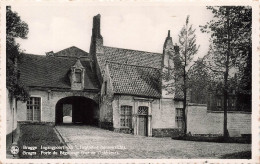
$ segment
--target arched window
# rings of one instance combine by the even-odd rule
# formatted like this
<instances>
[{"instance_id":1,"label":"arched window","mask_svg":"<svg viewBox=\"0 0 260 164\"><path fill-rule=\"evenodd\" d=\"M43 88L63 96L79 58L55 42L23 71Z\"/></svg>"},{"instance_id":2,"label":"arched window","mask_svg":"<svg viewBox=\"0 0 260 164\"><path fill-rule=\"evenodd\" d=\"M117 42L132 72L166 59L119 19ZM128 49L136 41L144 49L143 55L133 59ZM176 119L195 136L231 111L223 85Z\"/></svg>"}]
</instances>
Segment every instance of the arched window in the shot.
<instances>
[{"instance_id":1,"label":"arched window","mask_svg":"<svg viewBox=\"0 0 260 164\"><path fill-rule=\"evenodd\" d=\"M146 106L139 106L138 109L138 115L148 115L148 107Z\"/></svg>"}]
</instances>

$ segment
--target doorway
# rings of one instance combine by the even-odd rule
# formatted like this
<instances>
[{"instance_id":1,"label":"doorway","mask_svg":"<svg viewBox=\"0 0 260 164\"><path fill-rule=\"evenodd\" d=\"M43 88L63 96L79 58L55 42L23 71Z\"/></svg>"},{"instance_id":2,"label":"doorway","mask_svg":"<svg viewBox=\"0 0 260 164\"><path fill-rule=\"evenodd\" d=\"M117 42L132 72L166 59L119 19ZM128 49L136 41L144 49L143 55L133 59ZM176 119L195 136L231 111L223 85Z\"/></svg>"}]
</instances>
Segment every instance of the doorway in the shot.
<instances>
[{"instance_id":1,"label":"doorway","mask_svg":"<svg viewBox=\"0 0 260 164\"><path fill-rule=\"evenodd\" d=\"M93 100L85 97L77 96L71 96L73 97L68 97L60 99L57 103L56 106L56 124L72 123L77 124L82 124L98 126L99 115L99 111L98 104Z\"/></svg>"},{"instance_id":2,"label":"doorway","mask_svg":"<svg viewBox=\"0 0 260 164\"><path fill-rule=\"evenodd\" d=\"M144 136L148 136L148 107L146 106L139 106L138 111L138 135Z\"/></svg>"}]
</instances>

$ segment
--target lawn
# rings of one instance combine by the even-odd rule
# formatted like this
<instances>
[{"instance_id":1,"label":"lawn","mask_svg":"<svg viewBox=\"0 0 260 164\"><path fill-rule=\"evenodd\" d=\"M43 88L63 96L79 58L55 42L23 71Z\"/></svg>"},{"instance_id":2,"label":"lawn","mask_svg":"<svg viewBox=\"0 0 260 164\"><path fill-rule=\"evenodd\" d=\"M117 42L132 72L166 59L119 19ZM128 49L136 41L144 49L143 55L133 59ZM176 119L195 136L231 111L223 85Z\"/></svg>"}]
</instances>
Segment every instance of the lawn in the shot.
<instances>
[{"instance_id":1,"label":"lawn","mask_svg":"<svg viewBox=\"0 0 260 164\"><path fill-rule=\"evenodd\" d=\"M42 158L69 158L69 156L67 155L61 155L60 151L65 152L66 152L64 143L61 143L57 135L54 130L54 127L49 125L26 124L22 124L20 127L21 134L20 135L19 141L18 143L20 151L19 152L19 157L22 158L37 158L35 159Z\"/></svg>"},{"instance_id":2,"label":"lawn","mask_svg":"<svg viewBox=\"0 0 260 164\"><path fill-rule=\"evenodd\" d=\"M251 152L252 151L242 151L244 152L233 153L224 155L220 158L227 159L251 159L251 155L252 157Z\"/></svg>"}]
</instances>

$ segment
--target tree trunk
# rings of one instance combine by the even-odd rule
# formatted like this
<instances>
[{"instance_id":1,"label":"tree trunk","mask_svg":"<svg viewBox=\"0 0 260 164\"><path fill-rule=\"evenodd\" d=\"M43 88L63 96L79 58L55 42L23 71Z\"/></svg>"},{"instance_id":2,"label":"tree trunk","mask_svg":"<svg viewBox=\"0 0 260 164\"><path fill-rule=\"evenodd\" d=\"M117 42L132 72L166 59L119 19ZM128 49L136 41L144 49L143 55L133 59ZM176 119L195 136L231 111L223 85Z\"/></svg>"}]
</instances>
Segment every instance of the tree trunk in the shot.
<instances>
[{"instance_id":1,"label":"tree trunk","mask_svg":"<svg viewBox=\"0 0 260 164\"><path fill-rule=\"evenodd\" d=\"M183 109L183 118L184 124L183 131L185 136L187 133L187 126L186 111L186 102L187 104L186 97L187 97L186 94L186 90L185 88L184 94Z\"/></svg>"},{"instance_id":2,"label":"tree trunk","mask_svg":"<svg viewBox=\"0 0 260 164\"><path fill-rule=\"evenodd\" d=\"M228 137L227 121L227 108L228 92L228 86L227 81L228 83L229 66L230 49L230 25L229 20L230 22L229 17L229 7L227 7L227 31L228 41L227 39L228 43L228 49L227 53L225 66L226 68L224 75L224 123L223 127L224 139L227 140L229 136Z\"/></svg>"}]
</instances>

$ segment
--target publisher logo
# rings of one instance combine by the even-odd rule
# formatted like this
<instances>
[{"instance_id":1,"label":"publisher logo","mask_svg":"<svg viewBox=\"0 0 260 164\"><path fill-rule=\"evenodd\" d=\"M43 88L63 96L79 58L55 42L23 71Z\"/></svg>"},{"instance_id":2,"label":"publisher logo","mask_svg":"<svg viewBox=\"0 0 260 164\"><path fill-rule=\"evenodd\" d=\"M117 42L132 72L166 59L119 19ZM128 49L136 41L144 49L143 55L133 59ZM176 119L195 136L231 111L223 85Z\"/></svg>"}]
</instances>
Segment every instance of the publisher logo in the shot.
<instances>
[{"instance_id":1,"label":"publisher logo","mask_svg":"<svg viewBox=\"0 0 260 164\"><path fill-rule=\"evenodd\" d=\"M11 153L11 154L16 155L17 155L19 151L19 147L14 145L13 146L12 145L10 149Z\"/></svg>"}]
</instances>

